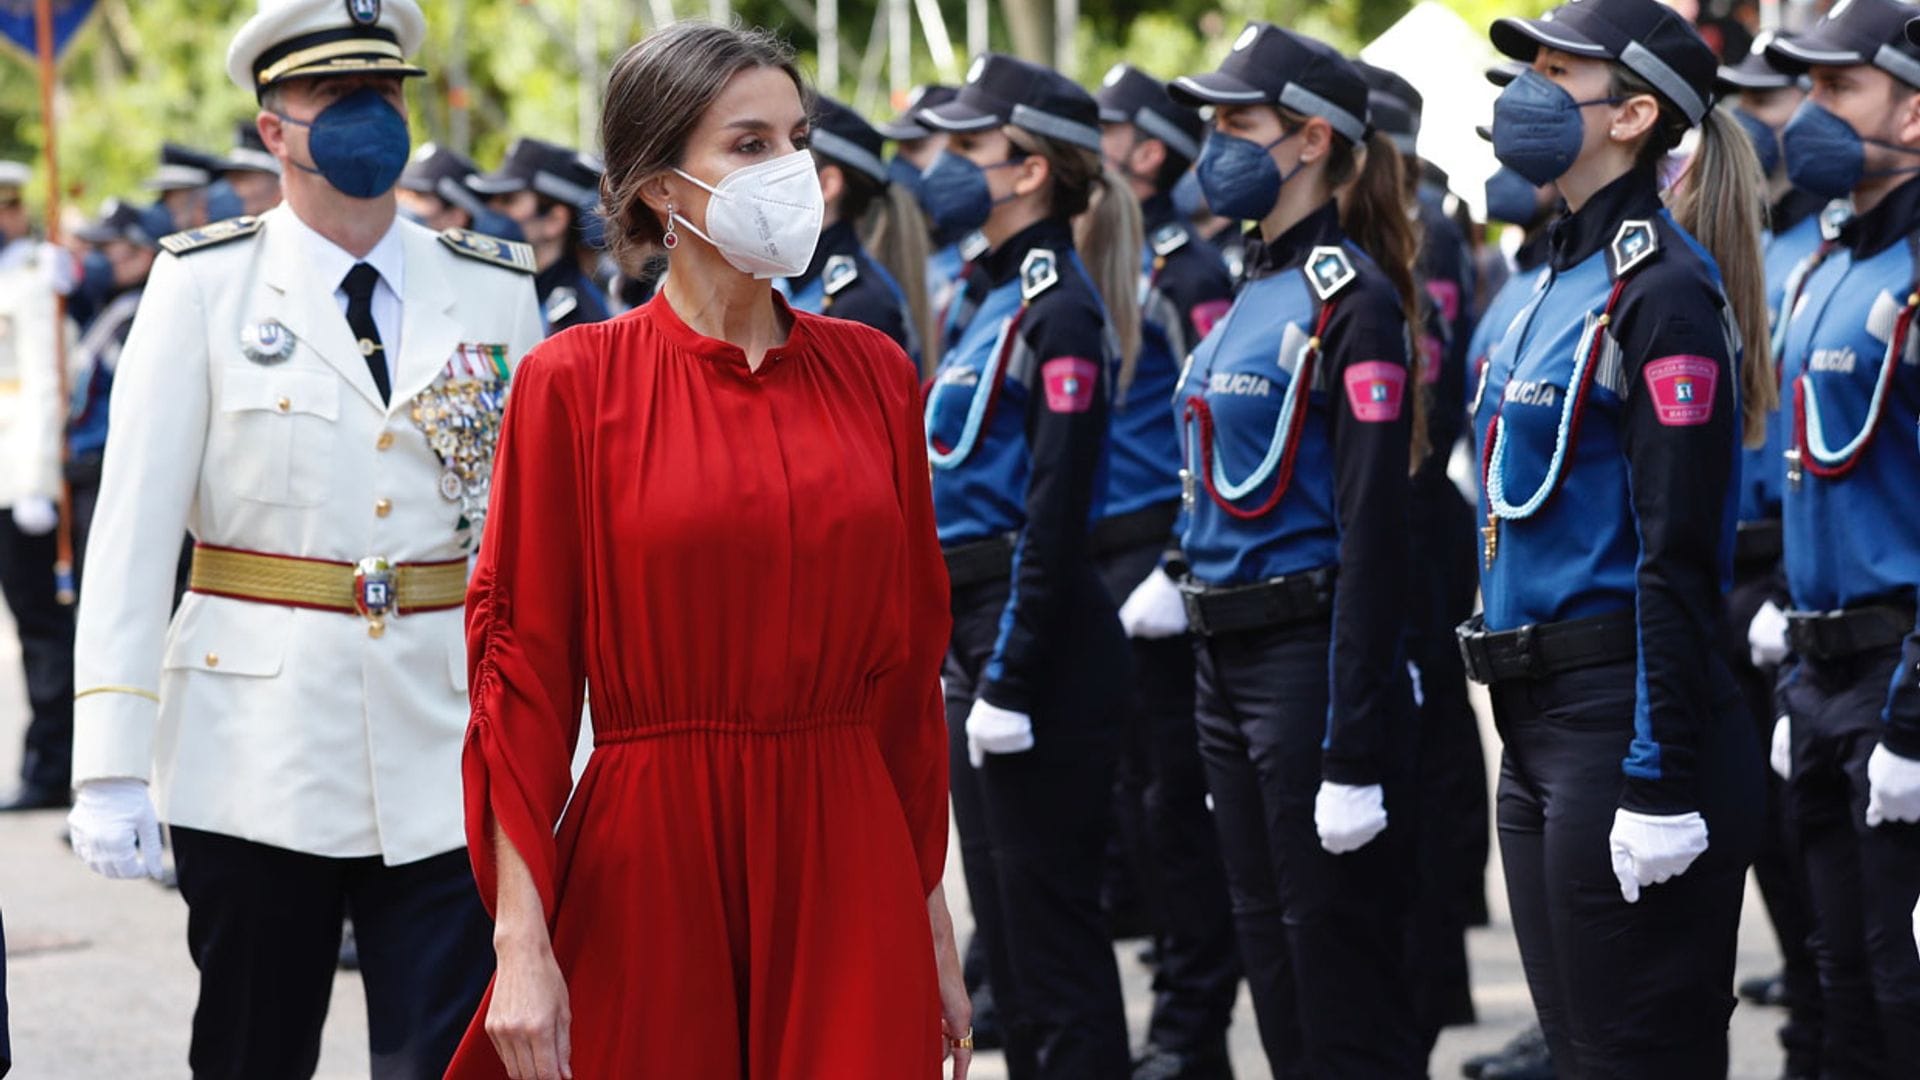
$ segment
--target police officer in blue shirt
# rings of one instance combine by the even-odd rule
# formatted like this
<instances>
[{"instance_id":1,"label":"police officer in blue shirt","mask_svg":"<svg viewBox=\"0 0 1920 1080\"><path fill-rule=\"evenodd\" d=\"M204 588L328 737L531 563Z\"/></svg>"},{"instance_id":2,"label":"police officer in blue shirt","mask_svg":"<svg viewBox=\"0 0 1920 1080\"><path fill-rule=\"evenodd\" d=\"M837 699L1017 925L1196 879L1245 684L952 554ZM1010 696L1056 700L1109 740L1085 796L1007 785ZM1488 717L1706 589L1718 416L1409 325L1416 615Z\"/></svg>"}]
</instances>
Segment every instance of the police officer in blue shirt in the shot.
<instances>
[{"instance_id":1,"label":"police officer in blue shirt","mask_svg":"<svg viewBox=\"0 0 1920 1080\"><path fill-rule=\"evenodd\" d=\"M952 790L964 867L1006 1037L1012 1078L1125 1077L1130 1063L1121 997L1100 895L1128 653L1115 611L1088 550L1088 528L1104 515L1113 371L1137 337L1138 209L1129 191L1101 175L1098 108L1086 92L1055 72L1003 55L977 58L957 98L920 116L949 134L949 147L924 176L923 197L938 226L980 230L990 248L978 261L986 287L973 317L942 358L925 406L935 508L952 584L955 627L943 678L953 742ZM1080 224L1089 245L1076 252L1074 218L1091 213Z\"/></svg>"},{"instance_id":2,"label":"police officer in blue shirt","mask_svg":"<svg viewBox=\"0 0 1920 1080\"><path fill-rule=\"evenodd\" d=\"M1175 79L1175 100L1214 106L1214 126L1196 168L1213 212L1257 223L1244 284L1232 307L1188 360L1173 403L1183 436L1188 522L1181 542L1190 574L1182 589L1196 644L1200 741L1229 881L1240 948L1268 1061L1275 1075L1424 1077L1404 963L1415 817L1411 786L1416 732L1403 638L1408 587L1408 479L1416 411L1407 319L1415 304L1413 235L1398 154L1384 135L1368 136L1366 83L1352 63L1318 41L1258 21L1247 25L1218 71ZM1333 193L1351 182L1345 215L1376 230L1352 236Z\"/></svg>"},{"instance_id":3,"label":"police officer in blue shirt","mask_svg":"<svg viewBox=\"0 0 1920 1080\"><path fill-rule=\"evenodd\" d=\"M810 146L818 165L826 205L824 226L811 264L803 275L780 282L794 308L864 323L892 337L917 364L922 358L928 315L923 281L926 259L926 225L912 190L897 186L881 156L885 143L877 130L846 106L822 95L815 103ZM863 223L877 211L876 229L893 255L894 273L868 252L859 233Z\"/></svg>"},{"instance_id":4,"label":"police officer in blue shirt","mask_svg":"<svg viewBox=\"0 0 1920 1080\"><path fill-rule=\"evenodd\" d=\"M487 199L490 208L512 220L533 247L538 268L535 280L536 293L551 334L574 326L608 319L609 311L604 293L581 266L580 250L584 240L584 221L598 201L599 168L590 158L568 147L524 137L514 140L500 169L467 178L467 186Z\"/></svg>"},{"instance_id":5,"label":"police officer in blue shirt","mask_svg":"<svg viewBox=\"0 0 1920 1080\"><path fill-rule=\"evenodd\" d=\"M1734 587L1728 595L1724 654L1745 695L1748 710L1764 739L1775 729L1774 687L1785 650L1783 609L1789 606L1782 566L1781 500L1785 479L1785 415L1777 408L1769 414L1766 442L1745 451L1741 469ZM1715 87L1748 134L1767 180L1771 202L1764 239L1766 286L1770 325L1779 329L1781 301L1797 267L1822 245L1822 228L1837 229L1838 219L1821 217L1828 200L1792 186L1785 169L1779 134L1805 96L1800 77L1771 63L1766 47L1774 35L1763 33L1740 63L1721 66ZM1740 996L1760 1004L1786 1005L1789 1018L1779 1030L1789 1076L1820 1076L1821 1008L1818 974L1808 941L1813 929L1804 868L1790 844L1783 777L1767 774L1767 817L1753 871L1781 949L1782 972L1748 979L1739 984ZM1843 217L1847 207L1840 201L1834 207ZM1782 337L1773 340L1777 360Z\"/></svg>"},{"instance_id":6,"label":"police officer in blue shirt","mask_svg":"<svg viewBox=\"0 0 1920 1080\"><path fill-rule=\"evenodd\" d=\"M1915 435L1920 398L1913 330L1920 297L1920 47L1908 40L1920 9L1888 0L1850 0L1796 39L1773 41L1767 51L1778 66L1811 75L1812 90L1781 133L1788 174L1795 185L1821 197L1851 197L1855 215L1802 265L1782 302L1782 397L1787 423L1787 467L1783 506L1792 662L1782 673L1779 694L1787 762L1789 810L1807 872L1816 931L1812 938L1826 1016L1821 1066L1829 1075L1909 1076L1920 1058L1920 956L1903 947L1920 880L1920 635L1915 634L1915 585L1920 582L1920 515L1912 512L1913 479L1920 471Z\"/></svg>"},{"instance_id":7,"label":"police officer in blue shirt","mask_svg":"<svg viewBox=\"0 0 1920 1080\"><path fill-rule=\"evenodd\" d=\"M1657 0L1577 0L1537 20L1499 19L1491 40L1505 55L1531 63L1498 97L1491 134L1499 162L1536 185L1555 183L1571 211L1553 230L1548 270L1493 352L1472 419L1482 458L1482 614L1461 629L1470 674L1488 684L1505 745L1496 816L1514 922L1532 995L1558 1070L1583 1077L1723 1076L1740 903L1762 816L1759 745L1717 644L1730 570L1741 437L1759 441L1772 389L1757 231L1763 197L1750 146L1734 119L1711 105L1717 58L1688 22ZM1685 178L1666 194L1683 212L1665 210L1657 172L1662 159L1694 128L1701 133Z\"/></svg>"},{"instance_id":8,"label":"police officer in blue shirt","mask_svg":"<svg viewBox=\"0 0 1920 1080\"><path fill-rule=\"evenodd\" d=\"M1124 62L1110 69L1097 93L1106 166L1124 178L1141 203L1146 242L1139 258L1143 297L1141 343L1132 363L1117 378L1112 424L1113 454L1105 517L1094 528L1089 543L1131 640L1135 686L1129 717L1134 734L1127 760L1139 781L1121 784L1119 795L1137 826L1141 882L1156 929L1156 992L1145 1055L1135 1069L1136 1080L1228 1076L1226 1030L1238 990L1239 968L1227 892L1196 743L1193 654L1177 589L1162 568L1180 510L1179 435L1168 406L1185 359L1232 303L1232 280L1218 253L1196 236L1174 207L1170 190L1198 156L1206 127L1197 110L1174 102L1161 82ZM1173 615L1173 625L1155 625L1157 610Z\"/></svg>"}]
</instances>

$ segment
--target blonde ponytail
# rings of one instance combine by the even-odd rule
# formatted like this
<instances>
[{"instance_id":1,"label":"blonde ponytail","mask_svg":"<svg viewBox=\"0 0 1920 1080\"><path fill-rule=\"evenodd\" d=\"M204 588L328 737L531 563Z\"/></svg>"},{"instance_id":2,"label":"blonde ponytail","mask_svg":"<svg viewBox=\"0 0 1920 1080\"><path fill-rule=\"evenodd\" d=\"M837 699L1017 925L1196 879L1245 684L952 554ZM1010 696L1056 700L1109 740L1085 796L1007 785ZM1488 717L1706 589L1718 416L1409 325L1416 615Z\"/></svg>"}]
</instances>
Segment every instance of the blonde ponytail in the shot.
<instances>
[{"instance_id":1,"label":"blonde ponytail","mask_svg":"<svg viewBox=\"0 0 1920 1080\"><path fill-rule=\"evenodd\" d=\"M904 294L908 317L920 340L922 371L929 375L938 365L940 344L938 330L928 297L925 278L930 252L929 228L913 194L898 184L889 184L883 196L874 200L860 228L867 251L888 271Z\"/></svg>"}]
</instances>

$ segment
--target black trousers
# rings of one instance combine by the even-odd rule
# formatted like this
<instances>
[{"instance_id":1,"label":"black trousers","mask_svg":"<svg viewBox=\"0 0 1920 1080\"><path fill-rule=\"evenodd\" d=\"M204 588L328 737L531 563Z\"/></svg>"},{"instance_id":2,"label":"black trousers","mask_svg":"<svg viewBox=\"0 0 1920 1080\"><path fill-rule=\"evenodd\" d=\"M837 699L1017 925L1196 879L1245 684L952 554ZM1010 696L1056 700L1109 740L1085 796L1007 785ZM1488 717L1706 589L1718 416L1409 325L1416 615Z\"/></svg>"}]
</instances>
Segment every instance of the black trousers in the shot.
<instances>
[{"instance_id":1,"label":"black trousers","mask_svg":"<svg viewBox=\"0 0 1920 1080\"><path fill-rule=\"evenodd\" d=\"M1791 1077L1819 1077L1823 1014L1818 972L1810 942L1813 926L1806 871L1786 807L1787 785L1769 767L1764 769L1766 816L1752 870L1781 951L1783 976L1789 1000L1786 1022L1778 1031L1785 1055L1785 1074ZM1774 724L1779 714L1774 702L1778 670L1754 668L1746 631L1763 603L1784 591L1774 567L1748 571L1736 571L1736 583L1728 598L1727 640L1722 651L1735 678L1763 748L1770 746Z\"/></svg>"},{"instance_id":2,"label":"black trousers","mask_svg":"<svg viewBox=\"0 0 1920 1080\"><path fill-rule=\"evenodd\" d=\"M28 536L17 528L8 509L0 508L0 590L17 624L30 709L20 776L26 784L65 791L71 784L74 610L58 602L54 577L57 548L57 529L42 536Z\"/></svg>"},{"instance_id":3,"label":"black trousers","mask_svg":"<svg viewBox=\"0 0 1920 1080\"><path fill-rule=\"evenodd\" d=\"M352 917L366 992L372 1077L376 1080L438 1080L474 1015L493 970L491 931L464 849L389 868L377 858L330 858L300 853L213 833L176 827L171 832L181 894L189 906L188 944L201 977L189 1061L195 1080L247 1080L311 1077L318 1063L321 1033L329 1004L344 917Z\"/></svg>"},{"instance_id":4,"label":"black trousers","mask_svg":"<svg viewBox=\"0 0 1920 1080\"><path fill-rule=\"evenodd\" d=\"M1505 743L1497 800L1498 829L1513 920L1533 1001L1562 1080L1694 1080L1727 1074L1727 1025L1735 1003L1731 988L1746 870L1757 846L1763 820L1760 748L1730 675L1714 657L1715 711L1699 735L1697 805L1707 824L1711 845L1682 876L1644 889L1637 904L1625 903L1611 865L1609 839L1623 784L1622 764L1633 736L1635 669L1632 661L1587 668L1544 679L1503 683L1492 688L1496 722Z\"/></svg>"},{"instance_id":5,"label":"black trousers","mask_svg":"<svg viewBox=\"0 0 1920 1080\"><path fill-rule=\"evenodd\" d=\"M1124 708L1140 778L1134 810L1138 875L1154 927L1157 959L1154 1003L1146 1041L1159 1049L1183 1053L1225 1051L1226 1034L1238 991L1240 969L1231 909L1215 826L1207 802L1206 778L1199 755L1194 705L1195 663L1192 641L1185 637L1130 641L1134 691ZM1100 559L1099 570L1115 603L1122 603L1160 562L1164 545L1151 545Z\"/></svg>"},{"instance_id":6,"label":"black trousers","mask_svg":"<svg viewBox=\"0 0 1920 1080\"><path fill-rule=\"evenodd\" d=\"M1322 622L1202 638L1195 640L1200 750L1212 795L1241 954L1268 1063L1277 1078L1389 1080L1425 1076L1425 1060L1416 1031L1405 958L1415 836L1411 700L1389 743L1402 751L1383 782L1390 827L1359 851L1334 856L1321 848L1313 817L1329 703L1329 625Z\"/></svg>"},{"instance_id":7,"label":"black trousers","mask_svg":"<svg viewBox=\"0 0 1920 1080\"><path fill-rule=\"evenodd\" d=\"M1900 656L1897 646L1838 661L1801 660L1783 673L1779 694L1780 708L1791 717L1792 777L1788 785L1789 810L1806 870L1815 926L1811 939L1825 1012L1821 1066L1825 1077L1912 1077L1920 1070L1920 958L1915 952L1910 919L1920 890L1920 824L1864 824L1868 795L1867 760L1879 741L1880 717Z\"/></svg>"},{"instance_id":8,"label":"black trousers","mask_svg":"<svg viewBox=\"0 0 1920 1080\"><path fill-rule=\"evenodd\" d=\"M1412 906L1408 952L1416 1016L1425 1048L1430 1053L1442 1028L1475 1023L1466 941L1467 927L1487 922L1485 877L1490 850L1490 808L1484 751L1454 630L1471 615L1477 576L1472 510L1437 462L1414 476L1411 526L1418 553L1411 579L1408 655L1418 674L1419 729L1416 786L1418 815L1416 899Z\"/></svg>"},{"instance_id":9,"label":"black trousers","mask_svg":"<svg viewBox=\"0 0 1920 1080\"><path fill-rule=\"evenodd\" d=\"M1127 1076L1130 1060L1122 996L1101 897L1104 858L1111 829L1112 787L1126 677L1126 647L1111 603L1091 569L1082 569L1070 584L1068 615L1046 669L1051 678L1032 714L1036 746L1022 754L988 755L982 768L974 769L967 759L965 725L993 647L1010 585L1002 580L953 590L954 631L943 674L952 755L951 790L964 870L980 937L988 958L989 980L1005 1034L1008 1074L1015 1080L1074 1080Z\"/></svg>"}]
</instances>

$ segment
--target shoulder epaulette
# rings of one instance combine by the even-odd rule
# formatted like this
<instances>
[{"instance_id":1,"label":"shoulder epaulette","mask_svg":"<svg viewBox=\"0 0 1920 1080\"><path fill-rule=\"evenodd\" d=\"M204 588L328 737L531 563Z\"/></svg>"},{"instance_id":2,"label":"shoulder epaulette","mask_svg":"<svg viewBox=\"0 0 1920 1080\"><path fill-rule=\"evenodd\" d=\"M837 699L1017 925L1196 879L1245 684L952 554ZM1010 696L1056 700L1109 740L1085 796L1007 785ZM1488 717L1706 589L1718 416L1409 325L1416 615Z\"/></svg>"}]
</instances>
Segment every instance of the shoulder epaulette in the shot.
<instances>
[{"instance_id":1,"label":"shoulder epaulette","mask_svg":"<svg viewBox=\"0 0 1920 1080\"><path fill-rule=\"evenodd\" d=\"M1658 235L1653 222L1646 219L1633 219L1622 222L1608 248L1609 269L1612 278L1617 279L1650 261L1660 250Z\"/></svg>"},{"instance_id":2,"label":"shoulder epaulette","mask_svg":"<svg viewBox=\"0 0 1920 1080\"><path fill-rule=\"evenodd\" d=\"M1329 245L1312 248L1304 267L1305 275L1317 298L1324 303L1334 297L1356 280L1358 275L1351 259L1342 247Z\"/></svg>"},{"instance_id":3,"label":"shoulder epaulette","mask_svg":"<svg viewBox=\"0 0 1920 1080\"><path fill-rule=\"evenodd\" d=\"M1823 239L1829 241L1838 241L1843 228L1853 215L1853 207L1850 198L1842 198L1831 201L1819 214L1819 228Z\"/></svg>"},{"instance_id":4,"label":"shoulder epaulette","mask_svg":"<svg viewBox=\"0 0 1920 1080\"><path fill-rule=\"evenodd\" d=\"M219 246L257 233L263 225L261 219L254 216L244 216L213 223L200 228L178 232L161 238L159 244L163 250L178 257Z\"/></svg>"},{"instance_id":5,"label":"shoulder epaulette","mask_svg":"<svg viewBox=\"0 0 1920 1080\"><path fill-rule=\"evenodd\" d=\"M445 230L438 234L441 242L457 253L466 257L530 275L538 272L531 247L524 243L502 240L466 229L454 228Z\"/></svg>"},{"instance_id":6,"label":"shoulder epaulette","mask_svg":"<svg viewBox=\"0 0 1920 1080\"><path fill-rule=\"evenodd\" d=\"M1035 248L1027 253L1022 262L1020 272L1022 301L1030 302L1048 290L1059 281L1057 256L1051 249Z\"/></svg>"},{"instance_id":7,"label":"shoulder epaulette","mask_svg":"<svg viewBox=\"0 0 1920 1080\"><path fill-rule=\"evenodd\" d=\"M1156 256L1166 257L1186 246L1190 240L1190 235L1185 226L1177 222L1167 224L1154 231L1150 239L1151 248Z\"/></svg>"},{"instance_id":8,"label":"shoulder epaulette","mask_svg":"<svg viewBox=\"0 0 1920 1080\"><path fill-rule=\"evenodd\" d=\"M851 255L842 254L829 257L822 271L821 278L825 295L829 297L835 296L857 280L860 274L857 260Z\"/></svg>"}]
</instances>

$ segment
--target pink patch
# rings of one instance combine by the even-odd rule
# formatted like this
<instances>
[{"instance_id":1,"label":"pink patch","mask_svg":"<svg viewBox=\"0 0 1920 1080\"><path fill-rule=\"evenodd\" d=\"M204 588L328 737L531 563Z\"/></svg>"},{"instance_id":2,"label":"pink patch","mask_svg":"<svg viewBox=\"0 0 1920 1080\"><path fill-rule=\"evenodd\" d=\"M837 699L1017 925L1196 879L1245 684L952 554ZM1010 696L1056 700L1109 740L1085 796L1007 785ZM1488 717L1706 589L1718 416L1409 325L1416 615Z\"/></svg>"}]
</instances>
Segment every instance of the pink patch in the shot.
<instances>
[{"instance_id":1,"label":"pink patch","mask_svg":"<svg viewBox=\"0 0 1920 1080\"><path fill-rule=\"evenodd\" d=\"M1461 292L1457 282L1442 280L1428 280L1425 288L1446 321L1451 323L1457 320L1461 307Z\"/></svg>"},{"instance_id":2,"label":"pink patch","mask_svg":"<svg viewBox=\"0 0 1920 1080\"><path fill-rule=\"evenodd\" d=\"M1444 348L1440 339L1432 335L1425 335L1421 340L1421 349L1420 378L1422 383L1431 385L1439 381L1442 365L1444 361Z\"/></svg>"},{"instance_id":3,"label":"pink patch","mask_svg":"<svg viewBox=\"0 0 1920 1080\"><path fill-rule=\"evenodd\" d=\"M1045 362L1041 369L1048 409L1056 413L1080 413L1088 411L1093 405L1099 367L1094 361L1077 357L1060 357Z\"/></svg>"},{"instance_id":4,"label":"pink patch","mask_svg":"<svg viewBox=\"0 0 1920 1080\"><path fill-rule=\"evenodd\" d=\"M1712 415L1717 382L1718 367L1712 360L1701 356L1682 355L1666 357L1649 363L1644 368L1645 382L1652 393L1657 420L1664 426L1694 426L1706 424Z\"/></svg>"},{"instance_id":5,"label":"pink patch","mask_svg":"<svg viewBox=\"0 0 1920 1080\"><path fill-rule=\"evenodd\" d=\"M1392 422L1400 417L1407 376L1406 370L1400 365L1378 361L1351 364L1344 373L1344 382L1351 410L1357 420L1364 422Z\"/></svg>"},{"instance_id":6,"label":"pink patch","mask_svg":"<svg viewBox=\"0 0 1920 1080\"><path fill-rule=\"evenodd\" d=\"M1198 336L1205 338L1231 307L1231 301L1226 299L1217 299L1203 302L1194 306L1189 314Z\"/></svg>"}]
</instances>

